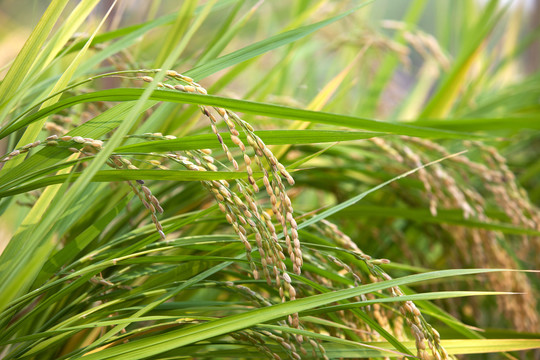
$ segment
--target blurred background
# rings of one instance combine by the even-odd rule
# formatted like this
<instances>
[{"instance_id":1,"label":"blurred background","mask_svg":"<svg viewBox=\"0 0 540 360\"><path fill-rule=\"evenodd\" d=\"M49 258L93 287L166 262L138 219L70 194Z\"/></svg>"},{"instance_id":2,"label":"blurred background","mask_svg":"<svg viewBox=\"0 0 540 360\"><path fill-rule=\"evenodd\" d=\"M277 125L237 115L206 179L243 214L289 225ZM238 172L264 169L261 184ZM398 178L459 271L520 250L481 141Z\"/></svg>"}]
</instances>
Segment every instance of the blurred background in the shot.
<instances>
[{"instance_id":1,"label":"blurred background","mask_svg":"<svg viewBox=\"0 0 540 360\"><path fill-rule=\"evenodd\" d=\"M418 28L436 38L439 45L450 56L455 56L459 48L459 42L467 28L458 26L467 20L467 7L471 10L469 14L475 14L473 9L486 4L489 0L477 0L465 1L465 6L453 0L428 0L426 8L418 21ZM2 50L0 57L1 76L5 75L6 66L19 50L48 5L49 1L27 0L0 0L0 46ZM376 0L372 6L362 12L362 22L347 21L346 27L337 25L331 28L328 32L336 32L336 27L345 32L331 40L319 43L325 47L335 46L346 38L357 36L378 35L389 42L393 31L386 26L384 20L402 21L413 0ZM106 29L110 30L143 22L168 13L178 7L178 1L168 0L136 1L120 0L111 17L107 21ZM508 13L519 18L519 29L520 37L526 36L540 25L540 2L533 0L500 0L500 6L508 6L510 9ZM260 5L258 13L268 14L262 19L256 16L249 20L252 29L262 28L260 24L263 20L267 29L270 24L278 28L286 23L286 14L294 12L295 2L291 3L266 1L259 1ZM540 52L539 44L536 40L522 55L523 70L530 73L538 69ZM114 1L102 0L94 13L95 18L100 19ZM256 38L246 38L247 34L255 36L257 32L242 31L234 41L239 43L252 41ZM344 1L327 1L326 5L329 9L337 6L345 8L354 2ZM413 70L419 66L419 54L412 54ZM215 16L208 22L217 28L222 24ZM316 3L316 1L296 1L298 7ZM324 6L311 20L324 17ZM258 1L245 1L255 5ZM79 1L72 1L73 8ZM498 36L504 36L500 28ZM146 49L151 52L157 49Z\"/></svg>"}]
</instances>

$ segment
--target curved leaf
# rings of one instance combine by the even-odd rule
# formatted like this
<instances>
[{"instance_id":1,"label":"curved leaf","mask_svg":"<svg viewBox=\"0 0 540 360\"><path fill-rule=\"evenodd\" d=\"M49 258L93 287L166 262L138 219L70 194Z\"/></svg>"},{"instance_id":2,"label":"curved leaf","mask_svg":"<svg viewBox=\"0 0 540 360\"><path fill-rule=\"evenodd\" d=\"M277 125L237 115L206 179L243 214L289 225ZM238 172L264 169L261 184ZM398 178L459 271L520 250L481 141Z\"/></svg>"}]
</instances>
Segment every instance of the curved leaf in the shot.
<instances>
[{"instance_id":1,"label":"curved leaf","mask_svg":"<svg viewBox=\"0 0 540 360\"><path fill-rule=\"evenodd\" d=\"M396 279L318 295L254 310L182 329L175 330L125 344L121 344L111 348L107 348L97 352L85 355L86 360L127 359L140 359L151 356L200 341L246 328L262 323L282 318L288 315L331 303L394 286L409 284L446 277L502 271L494 269L458 269L432 272L412 275Z\"/></svg>"},{"instance_id":2,"label":"curved leaf","mask_svg":"<svg viewBox=\"0 0 540 360\"><path fill-rule=\"evenodd\" d=\"M398 123L392 123L346 115L306 110L279 105L234 99L211 95L203 95L162 90L153 92L148 99L153 100L181 103L207 105L221 107L236 111L278 118L308 121L315 123L334 125L379 132L384 132L403 135L422 137L471 139L478 139L483 137L466 133L407 125ZM1 138L41 118L58 112L64 109L81 103L101 101L128 101L137 100L143 93L145 89L130 88L112 89L89 93L68 98L35 113L0 131Z\"/></svg>"}]
</instances>

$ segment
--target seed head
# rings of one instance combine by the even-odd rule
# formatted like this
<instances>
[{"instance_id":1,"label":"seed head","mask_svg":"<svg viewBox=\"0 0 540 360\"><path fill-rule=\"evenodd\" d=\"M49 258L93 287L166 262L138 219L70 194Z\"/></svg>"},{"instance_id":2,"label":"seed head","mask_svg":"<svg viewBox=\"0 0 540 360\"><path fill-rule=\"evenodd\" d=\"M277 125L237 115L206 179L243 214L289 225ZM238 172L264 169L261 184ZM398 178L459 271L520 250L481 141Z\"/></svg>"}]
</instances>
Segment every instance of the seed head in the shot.
<instances>
[{"instance_id":1,"label":"seed head","mask_svg":"<svg viewBox=\"0 0 540 360\"><path fill-rule=\"evenodd\" d=\"M98 140L94 140L92 141L91 141L90 145L96 149L99 150L101 150L103 145L103 141Z\"/></svg>"},{"instance_id":2,"label":"seed head","mask_svg":"<svg viewBox=\"0 0 540 360\"><path fill-rule=\"evenodd\" d=\"M180 78L185 81L189 83L193 83L193 79L187 76L183 75L179 75Z\"/></svg>"},{"instance_id":3,"label":"seed head","mask_svg":"<svg viewBox=\"0 0 540 360\"><path fill-rule=\"evenodd\" d=\"M291 283L291 279L289 275L285 272L283 274L283 278L287 283Z\"/></svg>"}]
</instances>

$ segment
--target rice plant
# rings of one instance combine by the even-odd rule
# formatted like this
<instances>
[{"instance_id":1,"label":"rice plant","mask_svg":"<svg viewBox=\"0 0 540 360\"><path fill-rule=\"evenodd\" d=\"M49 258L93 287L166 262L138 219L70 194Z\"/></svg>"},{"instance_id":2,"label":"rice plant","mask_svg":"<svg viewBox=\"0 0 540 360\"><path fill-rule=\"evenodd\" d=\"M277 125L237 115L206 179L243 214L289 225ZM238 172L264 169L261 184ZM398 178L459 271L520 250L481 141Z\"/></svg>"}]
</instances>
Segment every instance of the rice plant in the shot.
<instances>
[{"instance_id":1,"label":"rice plant","mask_svg":"<svg viewBox=\"0 0 540 360\"><path fill-rule=\"evenodd\" d=\"M496 359L536 359L540 345L538 259L540 248L539 159L540 70L534 56L538 41L538 4L496 1L250 1L225 0L147 1L56 0L4 2L1 12L17 18L25 5L40 15L22 25L4 22L0 46L7 55L0 72L0 357L4 359L332 359L343 358ZM23 32L26 25L29 34L20 45L7 41Z\"/></svg>"}]
</instances>

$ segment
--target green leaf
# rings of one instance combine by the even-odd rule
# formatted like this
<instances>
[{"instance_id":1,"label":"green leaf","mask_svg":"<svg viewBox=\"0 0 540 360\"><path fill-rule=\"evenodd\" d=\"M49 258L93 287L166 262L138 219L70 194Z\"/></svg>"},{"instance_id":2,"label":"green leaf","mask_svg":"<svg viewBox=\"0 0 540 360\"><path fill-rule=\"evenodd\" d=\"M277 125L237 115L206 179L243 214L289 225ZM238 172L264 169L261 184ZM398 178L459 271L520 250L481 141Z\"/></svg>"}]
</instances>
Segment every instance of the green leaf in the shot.
<instances>
[{"instance_id":1,"label":"green leaf","mask_svg":"<svg viewBox=\"0 0 540 360\"><path fill-rule=\"evenodd\" d=\"M268 145L305 144L350 141L370 138L379 135L384 135L384 133L364 132L339 131L335 130L262 130L255 133ZM214 134L187 136L173 140L158 140L121 146L114 150L116 153L137 153L188 150L210 148L221 148L221 145ZM232 147L236 146L230 139L230 133L223 133L222 136L227 146ZM245 142L247 137L242 133L239 137Z\"/></svg>"},{"instance_id":2,"label":"green leaf","mask_svg":"<svg viewBox=\"0 0 540 360\"><path fill-rule=\"evenodd\" d=\"M298 225L298 229L304 228L337 213L342 210L356 203L371 193L395 181L405 177L414 173L421 169L439 162L447 158L449 158L445 157L435 161L428 163L397 176L374 187L345 201L322 212L305 221ZM458 155L459 154L454 154L449 156L449 157Z\"/></svg>"},{"instance_id":3,"label":"green leaf","mask_svg":"<svg viewBox=\"0 0 540 360\"><path fill-rule=\"evenodd\" d=\"M318 295L250 311L182 329L174 330L125 344L121 344L111 348L107 348L95 353L85 355L86 360L127 359L140 359L158 354L163 352L253 326L262 323L279 319L291 314L326 305L338 301L392 287L447 277L494 272L503 270L489 269L458 269L432 272L412 275L396 279Z\"/></svg>"},{"instance_id":4,"label":"green leaf","mask_svg":"<svg viewBox=\"0 0 540 360\"><path fill-rule=\"evenodd\" d=\"M540 122L537 117L531 116L522 116L524 117L513 116L509 117L495 118L475 118L439 119L420 119L410 123L423 127L436 127L440 129L463 131L483 131L487 132L492 131L519 131L527 129L540 130Z\"/></svg>"},{"instance_id":5,"label":"green leaf","mask_svg":"<svg viewBox=\"0 0 540 360\"><path fill-rule=\"evenodd\" d=\"M28 75L28 71L34 62L34 60L38 55L44 43L64 8L69 0L53 0L34 29L13 63L5 77L0 84L0 109L5 106L9 99L8 92L15 93L24 79Z\"/></svg>"},{"instance_id":6,"label":"green leaf","mask_svg":"<svg viewBox=\"0 0 540 360\"><path fill-rule=\"evenodd\" d=\"M433 216L428 210L409 208L402 208L365 205L354 205L340 212L340 216L352 216L357 217L361 216L390 217L410 219L422 223L433 223L448 224L498 231L508 234L518 234L536 236L540 236L540 231L533 229L515 226L510 224L480 221L476 219L464 219L462 211L456 210L447 210L443 209L439 210L437 216Z\"/></svg>"},{"instance_id":7,"label":"green leaf","mask_svg":"<svg viewBox=\"0 0 540 360\"><path fill-rule=\"evenodd\" d=\"M155 66L157 67L161 66L166 59L169 54L170 49L174 47L175 43L177 43L178 39L182 39L184 36L197 5L197 1L192 0L188 0L183 2L181 9L178 11L177 16L173 24L172 29L168 29L166 38L163 44L162 44L160 52L155 61Z\"/></svg>"},{"instance_id":8,"label":"green leaf","mask_svg":"<svg viewBox=\"0 0 540 360\"><path fill-rule=\"evenodd\" d=\"M370 116L374 113L377 106L380 100L381 94L394 73L399 61L398 55L392 52L388 52L380 62L377 72L373 81L373 85L370 86L366 95L361 101L363 106L361 106L362 113L367 114ZM419 20L426 6L427 2L426 0L414 0L410 5L403 19L403 23L406 27L405 30L411 29ZM403 35L403 31L397 31L392 40L399 44L404 44L405 40Z\"/></svg>"},{"instance_id":9,"label":"green leaf","mask_svg":"<svg viewBox=\"0 0 540 360\"><path fill-rule=\"evenodd\" d=\"M323 314L325 313L355 308L368 306L372 304L402 302L409 301L432 300L456 298L475 296L515 295L520 295L516 293L504 292L474 291L445 291L441 292L432 292L409 295L405 295L397 297L379 298L371 300L362 301L339 305L329 306L319 309L307 311L302 313L302 316L309 315Z\"/></svg>"},{"instance_id":10,"label":"green leaf","mask_svg":"<svg viewBox=\"0 0 540 360\"><path fill-rule=\"evenodd\" d=\"M169 170L102 170L96 172L94 176L90 179L90 182L113 182L127 180L151 180L174 181L199 181L220 180L247 179L247 174L242 172L212 171ZM66 174L51 176L5 191L0 191L0 198L30 191L34 189L67 182L76 182L83 173L71 173ZM254 173L254 176L262 176L262 173Z\"/></svg>"},{"instance_id":11,"label":"green leaf","mask_svg":"<svg viewBox=\"0 0 540 360\"><path fill-rule=\"evenodd\" d=\"M131 197L132 196L125 196L117 205L95 221L91 226L86 229L74 239L68 243L60 250L50 257L48 261L44 265L41 273L36 282L39 283L43 281L66 264L71 261L105 230L112 220L117 217L120 212L124 209Z\"/></svg>"},{"instance_id":12,"label":"green leaf","mask_svg":"<svg viewBox=\"0 0 540 360\"><path fill-rule=\"evenodd\" d=\"M42 103L40 108L46 107L57 102L61 95L59 94L50 98L52 94L58 93L62 89L66 87L74 74L88 49L91 43L92 38L94 37L104 23L114 6L114 3L108 11L95 30L90 38L85 45L76 55L62 75L50 91L48 99L43 103ZM42 129L46 119L41 119L40 121L30 124L19 141L17 147L21 147L27 144L35 141L39 133ZM98 4L95 0L87 0L85 3L86 6L80 6L76 11L84 13L89 13L92 8ZM1 169L5 172L8 171L24 160L21 156L8 163Z\"/></svg>"},{"instance_id":13,"label":"green leaf","mask_svg":"<svg viewBox=\"0 0 540 360\"><path fill-rule=\"evenodd\" d=\"M18 184L19 180L41 169L55 165L68 157L69 153L67 149L59 147L47 147L42 149L8 172L3 173L0 177L0 189L4 188L9 184ZM78 127L67 133L70 136L80 136L98 139L114 129L123 121L126 115L133 106L132 102L119 104L104 112L88 122ZM143 110L145 110L156 104L154 102L148 102Z\"/></svg>"},{"instance_id":14,"label":"green leaf","mask_svg":"<svg viewBox=\"0 0 540 360\"><path fill-rule=\"evenodd\" d=\"M456 355L463 354L478 354L528 350L540 348L540 340L536 339L460 339L458 340L442 340L442 344L448 352L450 354Z\"/></svg>"},{"instance_id":15,"label":"green leaf","mask_svg":"<svg viewBox=\"0 0 540 360\"><path fill-rule=\"evenodd\" d=\"M482 13L481 17L477 19L475 26L467 33L471 35L466 37L459 56L449 73L443 80L439 88L425 107L420 117L423 118L431 118L446 117L465 83L466 76L479 54L480 48L485 41L487 35L497 23L503 13L503 10L497 12L498 0L491 0Z\"/></svg>"},{"instance_id":16,"label":"green leaf","mask_svg":"<svg viewBox=\"0 0 540 360\"><path fill-rule=\"evenodd\" d=\"M362 3L345 12L330 18L316 23L291 30L271 37L243 48L239 50L216 59L210 61L187 72L186 75L190 76L196 80L199 80L217 72L222 69L253 58L274 49L284 45L289 44L302 38L326 26L351 14L375 0L370 0Z\"/></svg>"},{"instance_id":17,"label":"green leaf","mask_svg":"<svg viewBox=\"0 0 540 360\"><path fill-rule=\"evenodd\" d=\"M470 139L478 139L483 137L461 132L434 129L396 123L392 123L345 115L299 109L285 106L234 99L217 96L175 92L162 90L152 93L148 99L170 102L216 106L247 113L279 118L307 121L315 123L343 126L350 128L412 136L423 137ZM144 93L144 89L124 88L106 90L89 93L68 98L22 119L11 126L0 131L0 138L41 118L81 103L100 101L129 101L138 99Z\"/></svg>"},{"instance_id":18,"label":"green leaf","mask_svg":"<svg viewBox=\"0 0 540 360\"><path fill-rule=\"evenodd\" d=\"M450 355L471 354L482 354L512 351L517 351L537 349L540 345L540 340L506 339L483 339L479 340L469 339L461 339L457 340L441 340L441 344L447 351ZM329 343L325 346L328 356L332 358L350 358L383 356L394 357L395 355L383 353L379 350L361 348L357 345L355 346L351 345L347 346ZM384 348L388 348L387 344L379 342L368 342L365 344L377 347ZM413 352L416 344L412 341L403 341L404 345Z\"/></svg>"}]
</instances>

